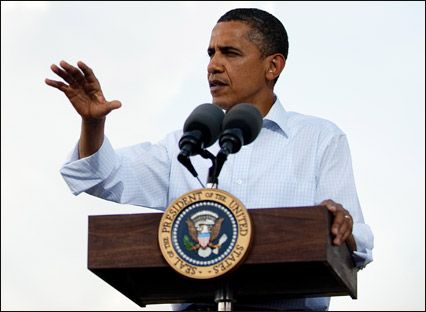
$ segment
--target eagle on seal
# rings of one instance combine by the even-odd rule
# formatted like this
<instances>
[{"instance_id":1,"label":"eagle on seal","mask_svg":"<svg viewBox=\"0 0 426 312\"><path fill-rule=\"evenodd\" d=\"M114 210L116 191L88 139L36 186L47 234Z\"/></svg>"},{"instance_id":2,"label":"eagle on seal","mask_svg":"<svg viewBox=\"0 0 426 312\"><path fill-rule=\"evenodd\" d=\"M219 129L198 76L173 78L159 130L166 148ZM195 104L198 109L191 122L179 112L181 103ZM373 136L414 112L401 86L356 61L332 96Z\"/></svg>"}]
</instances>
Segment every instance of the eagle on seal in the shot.
<instances>
[{"instance_id":1,"label":"eagle on seal","mask_svg":"<svg viewBox=\"0 0 426 312\"><path fill-rule=\"evenodd\" d=\"M197 228L193 221L189 218L185 221L188 226L188 231L191 237L194 241L199 243L192 247L192 250L205 249L208 247L215 249L220 247L220 244L216 245L212 243L218 237L224 218L216 218L214 225L204 224L200 224Z\"/></svg>"}]
</instances>

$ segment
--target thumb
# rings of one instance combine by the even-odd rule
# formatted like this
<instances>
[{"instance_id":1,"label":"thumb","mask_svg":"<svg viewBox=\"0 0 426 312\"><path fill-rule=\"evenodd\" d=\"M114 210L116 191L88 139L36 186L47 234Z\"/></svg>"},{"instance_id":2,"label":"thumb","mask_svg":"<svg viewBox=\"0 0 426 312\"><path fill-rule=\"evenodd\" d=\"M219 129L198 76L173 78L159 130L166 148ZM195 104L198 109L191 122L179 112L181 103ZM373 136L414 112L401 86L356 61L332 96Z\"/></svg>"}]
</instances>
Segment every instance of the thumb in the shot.
<instances>
[{"instance_id":1,"label":"thumb","mask_svg":"<svg viewBox=\"0 0 426 312\"><path fill-rule=\"evenodd\" d=\"M112 110L120 108L122 106L121 102L117 100L112 100L114 101L108 102L110 110Z\"/></svg>"},{"instance_id":2,"label":"thumb","mask_svg":"<svg viewBox=\"0 0 426 312\"><path fill-rule=\"evenodd\" d=\"M333 213L335 213L337 210L337 208L335 204L332 200L325 200L321 202L320 205L322 205L326 206L329 211Z\"/></svg>"}]
</instances>

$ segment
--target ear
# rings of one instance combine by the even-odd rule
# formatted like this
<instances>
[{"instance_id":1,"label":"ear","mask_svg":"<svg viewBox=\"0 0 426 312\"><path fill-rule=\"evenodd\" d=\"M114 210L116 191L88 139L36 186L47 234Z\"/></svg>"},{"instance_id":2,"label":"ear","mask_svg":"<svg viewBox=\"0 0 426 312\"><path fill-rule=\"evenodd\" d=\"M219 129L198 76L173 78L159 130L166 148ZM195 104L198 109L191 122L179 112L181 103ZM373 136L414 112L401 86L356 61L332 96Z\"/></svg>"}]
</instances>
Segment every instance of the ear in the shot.
<instances>
[{"instance_id":1,"label":"ear","mask_svg":"<svg viewBox=\"0 0 426 312\"><path fill-rule=\"evenodd\" d=\"M281 54L274 54L267 57L267 67L266 78L268 81L272 81L276 79L281 73L285 66L286 61L285 60L284 56Z\"/></svg>"}]
</instances>

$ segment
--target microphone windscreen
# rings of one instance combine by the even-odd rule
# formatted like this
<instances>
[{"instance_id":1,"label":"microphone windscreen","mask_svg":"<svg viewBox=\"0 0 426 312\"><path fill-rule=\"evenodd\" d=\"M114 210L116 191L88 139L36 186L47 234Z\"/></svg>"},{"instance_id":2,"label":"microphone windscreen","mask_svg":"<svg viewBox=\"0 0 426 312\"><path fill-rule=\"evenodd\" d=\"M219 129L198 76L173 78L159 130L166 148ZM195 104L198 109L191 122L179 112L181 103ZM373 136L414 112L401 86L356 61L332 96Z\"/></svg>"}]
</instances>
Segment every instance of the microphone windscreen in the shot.
<instances>
[{"instance_id":1,"label":"microphone windscreen","mask_svg":"<svg viewBox=\"0 0 426 312\"><path fill-rule=\"evenodd\" d=\"M222 128L222 122L224 118L224 112L218 106L208 103L198 105L188 117L185 122L183 130L184 132L196 130L200 131L202 134L202 138L204 147L208 147L214 143L218 138Z\"/></svg>"},{"instance_id":2,"label":"microphone windscreen","mask_svg":"<svg viewBox=\"0 0 426 312\"><path fill-rule=\"evenodd\" d=\"M241 103L232 107L226 114L223 120L222 126L223 130L237 128L242 131L244 140L243 145L249 144L255 140L261 129L263 123L263 119L261 114L257 108L254 105L246 103Z\"/></svg>"}]
</instances>

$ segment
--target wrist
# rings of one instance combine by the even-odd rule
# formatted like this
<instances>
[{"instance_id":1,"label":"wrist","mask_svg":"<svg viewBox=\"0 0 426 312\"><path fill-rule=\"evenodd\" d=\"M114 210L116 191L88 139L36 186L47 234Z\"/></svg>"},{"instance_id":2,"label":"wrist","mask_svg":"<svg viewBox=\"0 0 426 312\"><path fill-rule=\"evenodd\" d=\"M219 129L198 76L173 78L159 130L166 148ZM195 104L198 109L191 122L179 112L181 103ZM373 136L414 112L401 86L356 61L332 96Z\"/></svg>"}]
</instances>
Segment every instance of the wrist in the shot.
<instances>
[{"instance_id":1,"label":"wrist","mask_svg":"<svg viewBox=\"0 0 426 312\"><path fill-rule=\"evenodd\" d=\"M83 158L91 155L97 152L102 145L104 138L104 132L105 118L101 119L83 119L82 122L80 139L79 146L79 158Z\"/></svg>"},{"instance_id":2,"label":"wrist","mask_svg":"<svg viewBox=\"0 0 426 312\"><path fill-rule=\"evenodd\" d=\"M89 126L94 126L103 125L105 123L106 117L105 115L104 117L100 118L82 118L82 124Z\"/></svg>"}]
</instances>

